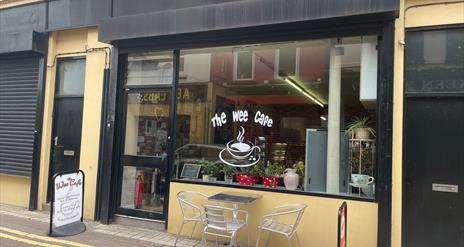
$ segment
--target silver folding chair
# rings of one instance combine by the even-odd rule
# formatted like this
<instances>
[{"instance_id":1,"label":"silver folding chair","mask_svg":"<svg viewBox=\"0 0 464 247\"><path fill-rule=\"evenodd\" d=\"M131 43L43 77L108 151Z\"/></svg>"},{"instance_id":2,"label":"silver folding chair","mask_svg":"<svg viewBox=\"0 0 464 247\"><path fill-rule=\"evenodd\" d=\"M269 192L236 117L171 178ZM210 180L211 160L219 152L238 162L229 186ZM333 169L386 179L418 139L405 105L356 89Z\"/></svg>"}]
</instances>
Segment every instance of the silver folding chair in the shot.
<instances>
[{"instance_id":1,"label":"silver folding chair","mask_svg":"<svg viewBox=\"0 0 464 247\"><path fill-rule=\"evenodd\" d=\"M202 200L206 201L208 198L208 196L202 193L193 191L180 191L177 195L178 202L181 208L183 220L175 240L174 246L176 246L178 239L182 232L184 225L190 222L194 223L192 230L190 234L190 239L191 239L195 230L196 226L198 222L203 222L203 210L201 206L195 204L195 201Z\"/></svg>"},{"instance_id":2,"label":"silver folding chair","mask_svg":"<svg viewBox=\"0 0 464 247\"><path fill-rule=\"evenodd\" d=\"M202 247L206 246L206 236L209 235L216 236L216 244L219 237L230 239L230 245L236 247L237 245L237 232L243 228L247 227L248 221L248 212L243 210L234 209L220 206L204 205L204 227L202 239ZM247 241L249 247L249 232L248 230ZM234 217L227 217L231 215Z\"/></svg>"},{"instance_id":3,"label":"silver folding chair","mask_svg":"<svg viewBox=\"0 0 464 247\"><path fill-rule=\"evenodd\" d=\"M301 246L298 236L297 232L297 228L300 222L307 205L303 204L291 204L282 206L275 207L270 214L264 215L258 228L258 235L256 245L256 247L259 247L260 238L263 231L266 231L270 233L275 233L283 236L287 238L288 246L292 246L291 241L292 237L295 236L297 240L299 246ZM266 242L266 247L268 245L269 236Z\"/></svg>"}]
</instances>

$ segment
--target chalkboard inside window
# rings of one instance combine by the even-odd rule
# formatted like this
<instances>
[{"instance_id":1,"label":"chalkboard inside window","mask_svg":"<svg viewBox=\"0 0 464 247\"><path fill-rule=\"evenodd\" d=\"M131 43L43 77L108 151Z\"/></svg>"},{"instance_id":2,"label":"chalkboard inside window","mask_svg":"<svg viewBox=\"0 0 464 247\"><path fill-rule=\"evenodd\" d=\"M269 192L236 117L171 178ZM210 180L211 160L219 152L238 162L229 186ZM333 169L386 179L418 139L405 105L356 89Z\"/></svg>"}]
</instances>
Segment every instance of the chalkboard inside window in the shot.
<instances>
[{"instance_id":1,"label":"chalkboard inside window","mask_svg":"<svg viewBox=\"0 0 464 247\"><path fill-rule=\"evenodd\" d=\"M184 164L182 171L180 175L181 178L189 178L196 179L198 178L201 166L196 164Z\"/></svg>"}]
</instances>

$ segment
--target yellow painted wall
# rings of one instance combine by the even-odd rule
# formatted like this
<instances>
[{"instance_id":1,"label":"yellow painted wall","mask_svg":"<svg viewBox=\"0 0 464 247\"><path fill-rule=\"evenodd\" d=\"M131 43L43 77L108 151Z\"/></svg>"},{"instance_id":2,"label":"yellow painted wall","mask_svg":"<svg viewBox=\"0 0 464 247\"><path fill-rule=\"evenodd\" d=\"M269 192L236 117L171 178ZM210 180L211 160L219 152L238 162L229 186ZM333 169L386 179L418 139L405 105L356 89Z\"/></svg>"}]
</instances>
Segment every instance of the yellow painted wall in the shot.
<instances>
[{"instance_id":1,"label":"yellow painted wall","mask_svg":"<svg viewBox=\"0 0 464 247\"><path fill-rule=\"evenodd\" d=\"M187 190L202 192L209 195L225 191L232 191L246 193L253 193L262 195L262 198L253 204L241 208L250 212L249 225L251 239L251 243L255 243L258 222L264 214L269 213L273 207L291 203L304 203L309 206L306 210L302 220L298 229L298 233L303 247L335 247L337 244L337 240L338 209L344 200L300 195L270 192L256 191L244 189L237 189L215 186L207 186L172 182L170 189L169 212L169 217L168 232L176 234L180 226L182 214L175 195L180 191ZM347 201L348 207L348 246L365 247L372 247L377 245L377 210L378 208L376 203L353 201ZM269 242L271 247L276 247L287 246L285 239L278 237L272 236ZM243 243L246 239L246 233L242 232L239 236L239 241ZM185 225L184 235L190 233L192 225ZM195 234L196 237L201 237L201 227L197 227Z\"/></svg>"},{"instance_id":2,"label":"yellow painted wall","mask_svg":"<svg viewBox=\"0 0 464 247\"><path fill-rule=\"evenodd\" d=\"M401 247L402 199L402 150L403 136L402 138L403 124L403 83L404 74L403 72L404 60L404 46L400 45L399 41L405 39L405 28L454 24L464 23L464 2L449 4L442 4L447 1L427 0L400 0L400 17L396 20L395 43L394 86L393 119L393 153L392 176L392 247ZM426 6L418 6L423 4L433 4Z\"/></svg>"},{"instance_id":3,"label":"yellow painted wall","mask_svg":"<svg viewBox=\"0 0 464 247\"><path fill-rule=\"evenodd\" d=\"M0 204L6 204L13 205L23 207L28 207L29 203L30 187L30 178L17 176L13 176L4 174L0 174Z\"/></svg>"},{"instance_id":4,"label":"yellow painted wall","mask_svg":"<svg viewBox=\"0 0 464 247\"><path fill-rule=\"evenodd\" d=\"M80 158L80 169L84 171L86 179L85 181L84 218L89 219L93 219L95 206L97 172L98 166L98 158L102 97L103 75L105 64L105 53L101 51L86 52L86 49L108 47L108 45L98 42L98 37L97 28L84 28L81 29L61 31L52 33L49 37L49 49L47 58L48 62L46 78L46 85L44 103L44 113L42 143L40 166L39 205L39 210L46 199L48 174L50 159L50 153L52 138L52 118L54 98L55 86L56 62L54 62L55 56L61 57L72 56L83 56L86 58L83 115ZM63 53L76 53L69 55L63 55Z\"/></svg>"}]
</instances>

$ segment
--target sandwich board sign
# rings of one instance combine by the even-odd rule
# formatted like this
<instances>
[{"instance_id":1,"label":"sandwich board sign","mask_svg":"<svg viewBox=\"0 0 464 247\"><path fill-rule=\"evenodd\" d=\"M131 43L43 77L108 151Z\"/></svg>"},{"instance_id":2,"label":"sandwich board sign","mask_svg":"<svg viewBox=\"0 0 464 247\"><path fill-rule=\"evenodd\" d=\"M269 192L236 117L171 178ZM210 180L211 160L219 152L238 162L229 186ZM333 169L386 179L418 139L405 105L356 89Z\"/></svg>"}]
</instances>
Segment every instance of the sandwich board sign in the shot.
<instances>
[{"instance_id":1,"label":"sandwich board sign","mask_svg":"<svg viewBox=\"0 0 464 247\"><path fill-rule=\"evenodd\" d=\"M84 187L84 174L82 170L75 170L73 171L68 171L55 174L52 180L53 182L52 198L50 212L50 226L48 235L58 237L75 235L83 232L87 229L85 225L82 221L83 219Z\"/></svg>"},{"instance_id":2,"label":"sandwich board sign","mask_svg":"<svg viewBox=\"0 0 464 247\"><path fill-rule=\"evenodd\" d=\"M337 235L338 243L337 247L346 247L347 245L347 205L344 201L338 211L338 237Z\"/></svg>"}]
</instances>

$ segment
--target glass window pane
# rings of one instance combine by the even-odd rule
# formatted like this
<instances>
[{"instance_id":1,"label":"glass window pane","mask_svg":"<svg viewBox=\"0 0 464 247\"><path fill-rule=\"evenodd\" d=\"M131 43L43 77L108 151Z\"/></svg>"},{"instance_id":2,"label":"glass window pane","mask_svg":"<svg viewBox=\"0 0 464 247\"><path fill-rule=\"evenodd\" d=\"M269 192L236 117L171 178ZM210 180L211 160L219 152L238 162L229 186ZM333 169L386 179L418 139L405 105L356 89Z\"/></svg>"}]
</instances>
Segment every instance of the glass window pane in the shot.
<instances>
[{"instance_id":1,"label":"glass window pane","mask_svg":"<svg viewBox=\"0 0 464 247\"><path fill-rule=\"evenodd\" d=\"M235 71L236 69L235 75L235 79L238 80L245 80L252 79L253 77L254 66L253 55L252 51L241 51L235 53Z\"/></svg>"},{"instance_id":2,"label":"glass window pane","mask_svg":"<svg viewBox=\"0 0 464 247\"><path fill-rule=\"evenodd\" d=\"M146 85L169 84L173 83L173 57L172 53L142 53L140 54L131 54L128 56L127 69L126 81L126 85Z\"/></svg>"},{"instance_id":3,"label":"glass window pane","mask_svg":"<svg viewBox=\"0 0 464 247\"><path fill-rule=\"evenodd\" d=\"M408 32L407 37L408 46L406 48L406 57L405 89L407 93L430 93L434 92L447 93L460 93L464 92L464 28L456 28L458 29L439 30L416 32Z\"/></svg>"},{"instance_id":4,"label":"glass window pane","mask_svg":"<svg viewBox=\"0 0 464 247\"><path fill-rule=\"evenodd\" d=\"M180 51L185 65L180 76L180 86L178 94L176 142L176 174L178 178L186 164L196 164L202 166L200 176L181 179L195 179L208 181L270 187L355 196L373 197L375 178L375 138L377 90L377 37L354 37L348 38L248 45L237 47L221 47Z\"/></svg>"},{"instance_id":5,"label":"glass window pane","mask_svg":"<svg viewBox=\"0 0 464 247\"><path fill-rule=\"evenodd\" d=\"M85 59L74 59L72 60L62 60L58 61L58 76L57 91L58 95L84 95L85 71Z\"/></svg>"},{"instance_id":6,"label":"glass window pane","mask_svg":"<svg viewBox=\"0 0 464 247\"><path fill-rule=\"evenodd\" d=\"M136 209L144 211L159 213L163 213L163 207L166 185L164 173L158 168L148 168L132 166L123 166L123 174L120 207L128 209Z\"/></svg>"},{"instance_id":7,"label":"glass window pane","mask_svg":"<svg viewBox=\"0 0 464 247\"><path fill-rule=\"evenodd\" d=\"M127 94L127 100L126 117L124 154L129 155L158 156L166 155L168 131L169 127L170 97L170 93L166 91L158 91L154 92L132 93Z\"/></svg>"}]
</instances>

